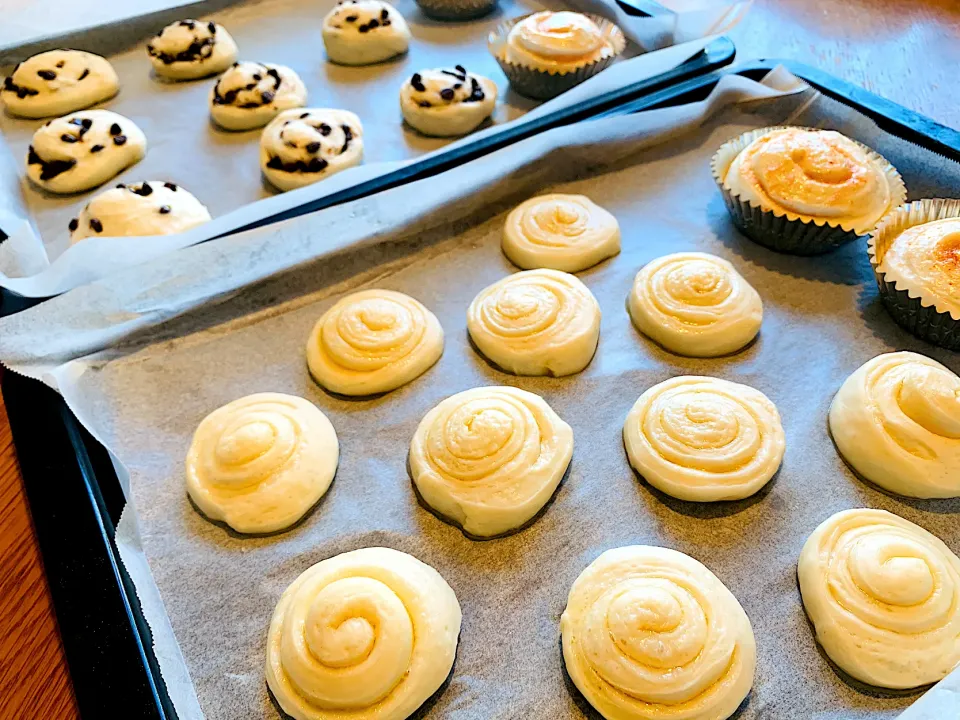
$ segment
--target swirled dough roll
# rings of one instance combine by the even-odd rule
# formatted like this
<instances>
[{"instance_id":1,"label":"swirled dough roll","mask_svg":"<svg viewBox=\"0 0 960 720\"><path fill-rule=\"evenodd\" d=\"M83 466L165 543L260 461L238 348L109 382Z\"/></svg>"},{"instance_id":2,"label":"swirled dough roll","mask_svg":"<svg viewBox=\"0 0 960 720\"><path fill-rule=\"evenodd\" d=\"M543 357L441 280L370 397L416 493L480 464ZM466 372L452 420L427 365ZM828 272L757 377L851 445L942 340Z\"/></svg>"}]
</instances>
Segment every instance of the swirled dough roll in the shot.
<instances>
[{"instance_id":1,"label":"swirled dough roll","mask_svg":"<svg viewBox=\"0 0 960 720\"><path fill-rule=\"evenodd\" d=\"M328 13L323 20L322 35L328 58L333 62L346 65L365 65L377 63L406 53L412 36L406 22L398 10L390 4L381 0L340 0Z\"/></svg>"},{"instance_id":2,"label":"swirled dough roll","mask_svg":"<svg viewBox=\"0 0 960 720\"><path fill-rule=\"evenodd\" d=\"M225 522L236 531L243 533L267 533L285 529L299 520L326 492L335 474L339 457L339 445L333 426L317 407L303 398L277 393L259 393L230 402L207 416L198 426L186 459L187 491L194 502L207 517Z\"/></svg>"},{"instance_id":3,"label":"swirled dough roll","mask_svg":"<svg viewBox=\"0 0 960 720\"><path fill-rule=\"evenodd\" d=\"M414 73L400 88L400 106L403 117L410 126L427 136L448 137L464 135L474 130L490 116L496 105L497 85L489 78L467 71L461 64L448 68L427 69Z\"/></svg>"},{"instance_id":4,"label":"swirled dough roll","mask_svg":"<svg viewBox=\"0 0 960 720\"><path fill-rule=\"evenodd\" d=\"M910 352L896 352L879 355L863 365L846 380L833 400L829 415L830 429L840 453L855 470L868 480L894 493L918 498L943 498L960 496L960 377L941 364L925 356Z\"/></svg>"},{"instance_id":5,"label":"swirled dough roll","mask_svg":"<svg viewBox=\"0 0 960 720\"><path fill-rule=\"evenodd\" d=\"M113 97L119 90L118 76L110 63L103 57L85 51L60 49L38 54L17 65L12 73L4 79L0 95L9 114L29 118L56 117L85 108Z\"/></svg>"},{"instance_id":6,"label":"swirled dough roll","mask_svg":"<svg viewBox=\"0 0 960 720\"><path fill-rule=\"evenodd\" d=\"M399 292L377 289L354 293L341 299L322 316L314 327L307 344L307 362L312 376L324 388L343 395L360 396L386 392L397 388L415 379L437 362L443 352L443 331L435 315L415 299Z\"/></svg>"},{"instance_id":7,"label":"swirled dough roll","mask_svg":"<svg viewBox=\"0 0 960 720\"><path fill-rule=\"evenodd\" d=\"M725 260L706 253L686 252L664 256L647 263L636 276L628 301L629 314L638 330L672 352L693 357L714 357L735 352L751 342L760 329L763 311L760 297L753 287Z\"/></svg>"},{"instance_id":8,"label":"swirled dough roll","mask_svg":"<svg viewBox=\"0 0 960 720\"><path fill-rule=\"evenodd\" d=\"M710 377L680 376L655 385L642 394L627 416L623 431L624 443L630 463L646 481L668 495L688 501L714 501L742 499L755 493L771 479L779 467L785 450L785 437L777 408L762 392L748 386Z\"/></svg>"},{"instance_id":9,"label":"swirled dough roll","mask_svg":"<svg viewBox=\"0 0 960 720\"><path fill-rule=\"evenodd\" d=\"M250 62L237 62L220 76L211 91L210 100L211 117L217 125L229 130L246 130L264 126L284 110L303 107L307 100L307 90L297 73L285 66Z\"/></svg>"},{"instance_id":10,"label":"swirled dough roll","mask_svg":"<svg viewBox=\"0 0 960 720\"><path fill-rule=\"evenodd\" d=\"M467 326L470 336L482 354L506 371L518 375L537 376L541 375L562 376L580 372L589 364L597 348L601 316L599 305L589 289L575 276L554 270L530 270L513 274L487 287L476 296L468 309Z\"/></svg>"},{"instance_id":11,"label":"swirled dough roll","mask_svg":"<svg viewBox=\"0 0 960 720\"><path fill-rule=\"evenodd\" d=\"M187 19L169 24L145 45L155 74L173 80L187 80L201 78L223 72L235 62L238 51L236 43L224 27L212 21L206 22Z\"/></svg>"},{"instance_id":12,"label":"swirled dough roll","mask_svg":"<svg viewBox=\"0 0 960 720\"><path fill-rule=\"evenodd\" d=\"M461 611L455 593L436 570L407 554L386 548L366 548L334 556L307 569L286 589L276 607L267 636L266 682L283 711L297 720L405 720L441 687L453 667L461 622Z\"/></svg>"},{"instance_id":13,"label":"swirled dough roll","mask_svg":"<svg viewBox=\"0 0 960 720\"><path fill-rule=\"evenodd\" d=\"M751 624L741 605L723 583L701 563L682 553L665 548L646 546L629 546L606 551L582 572L570 590L567 606L561 618L562 649L567 671L580 692L608 720L725 720L735 712L752 687L756 664L756 646Z\"/></svg>"},{"instance_id":14,"label":"swirled dough roll","mask_svg":"<svg viewBox=\"0 0 960 720\"><path fill-rule=\"evenodd\" d=\"M814 626L817 639L832 661L853 677L871 685L896 689L907 689L939 681L960 664L960 560L944 543L921 527L883 510L856 509L839 512L822 523L807 540L799 557L798 578L804 607Z\"/></svg>"},{"instance_id":15,"label":"swirled dough roll","mask_svg":"<svg viewBox=\"0 0 960 720\"><path fill-rule=\"evenodd\" d=\"M620 227L615 217L583 195L549 194L529 199L514 209L507 217L502 239L502 251L513 263L523 269L547 268L572 273L586 269L620 252Z\"/></svg>"},{"instance_id":16,"label":"swirled dough roll","mask_svg":"<svg viewBox=\"0 0 960 720\"><path fill-rule=\"evenodd\" d=\"M440 514L455 521L466 533L480 537L492 537L521 527L538 513L554 493L572 457L573 431L538 395L511 387L481 387L456 394L437 405L420 422L410 446L410 464L413 480L423 499Z\"/></svg>"}]
</instances>

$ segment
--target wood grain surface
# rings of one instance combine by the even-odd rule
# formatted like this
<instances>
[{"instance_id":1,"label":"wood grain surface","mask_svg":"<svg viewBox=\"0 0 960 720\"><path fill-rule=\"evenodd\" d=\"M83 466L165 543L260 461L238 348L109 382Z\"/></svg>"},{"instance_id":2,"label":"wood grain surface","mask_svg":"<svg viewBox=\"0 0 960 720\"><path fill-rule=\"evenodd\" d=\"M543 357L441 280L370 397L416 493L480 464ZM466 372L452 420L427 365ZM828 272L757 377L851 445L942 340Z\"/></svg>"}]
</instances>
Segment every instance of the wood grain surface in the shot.
<instances>
[{"instance_id":1,"label":"wood grain surface","mask_svg":"<svg viewBox=\"0 0 960 720\"><path fill-rule=\"evenodd\" d=\"M960 128L960 78L960 0L757 0L744 22L730 33L738 48L738 60L779 57L795 59L816 66L956 128ZM50 600L49 591L24 497L5 412L0 398L0 717L4 720L70 720L79 717Z\"/></svg>"}]
</instances>

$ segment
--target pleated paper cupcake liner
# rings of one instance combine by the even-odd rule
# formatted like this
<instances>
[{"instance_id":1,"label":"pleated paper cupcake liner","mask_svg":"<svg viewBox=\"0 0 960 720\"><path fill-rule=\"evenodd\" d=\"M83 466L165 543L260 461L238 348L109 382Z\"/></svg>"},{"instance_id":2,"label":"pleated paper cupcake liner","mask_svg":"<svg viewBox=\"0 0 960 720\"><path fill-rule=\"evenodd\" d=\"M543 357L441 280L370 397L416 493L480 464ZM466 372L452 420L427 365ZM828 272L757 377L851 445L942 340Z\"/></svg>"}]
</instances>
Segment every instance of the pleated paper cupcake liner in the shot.
<instances>
[{"instance_id":1,"label":"pleated paper cupcake liner","mask_svg":"<svg viewBox=\"0 0 960 720\"><path fill-rule=\"evenodd\" d=\"M764 209L737 195L726 185L725 178L730 167L737 155L758 138L788 126L776 126L750 131L725 143L715 154L711 163L713 176L735 225L742 233L755 242L777 252L794 255L809 256L831 252L845 244L866 236L840 224L827 221L805 219ZM906 189L900 174L885 158L861 143L851 139L884 171L891 189L891 208L899 207L906 199ZM808 130L813 128L798 128Z\"/></svg>"},{"instance_id":2,"label":"pleated paper cupcake liner","mask_svg":"<svg viewBox=\"0 0 960 720\"><path fill-rule=\"evenodd\" d=\"M443 20L470 20L482 17L491 13L495 10L498 4L498 0L416 0L417 4L424 14L434 19Z\"/></svg>"},{"instance_id":3,"label":"pleated paper cupcake liner","mask_svg":"<svg viewBox=\"0 0 960 720\"><path fill-rule=\"evenodd\" d=\"M926 199L909 203L889 214L878 226L868 239L868 255L875 274L882 301L894 320L907 331L928 342L955 351L960 351L960 318L956 318L945 308L937 306L937 299L927 295L902 280L880 271L880 267L887 251L895 239L908 228L942 219L960 217L960 200L950 199Z\"/></svg>"},{"instance_id":4,"label":"pleated paper cupcake liner","mask_svg":"<svg viewBox=\"0 0 960 720\"><path fill-rule=\"evenodd\" d=\"M626 39L619 27L605 18L595 14L583 13L599 27L605 38L609 40L613 47L613 54L570 71L562 72L541 70L506 60L505 54L508 35L513 27L531 15L514 18L499 25L488 37L488 48L507 77L512 89L523 96L539 100L547 100L557 96L581 83L605 69L625 50Z\"/></svg>"}]
</instances>

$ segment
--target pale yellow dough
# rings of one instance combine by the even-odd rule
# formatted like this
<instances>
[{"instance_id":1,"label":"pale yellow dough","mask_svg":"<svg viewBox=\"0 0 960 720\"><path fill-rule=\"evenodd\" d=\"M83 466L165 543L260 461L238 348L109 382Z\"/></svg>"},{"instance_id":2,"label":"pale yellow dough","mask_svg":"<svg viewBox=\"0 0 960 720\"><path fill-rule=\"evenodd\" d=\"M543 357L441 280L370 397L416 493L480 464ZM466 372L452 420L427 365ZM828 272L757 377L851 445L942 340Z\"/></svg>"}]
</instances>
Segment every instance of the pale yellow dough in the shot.
<instances>
[{"instance_id":1,"label":"pale yellow dough","mask_svg":"<svg viewBox=\"0 0 960 720\"><path fill-rule=\"evenodd\" d=\"M296 720L405 720L439 689L449 675L454 662L461 623L461 610L454 592L437 571L408 554L386 548L367 548L341 554L318 563L303 572L284 592L275 609L268 633L265 673L268 686L284 712Z\"/></svg>"},{"instance_id":2,"label":"pale yellow dough","mask_svg":"<svg viewBox=\"0 0 960 720\"><path fill-rule=\"evenodd\" d=\"M119 79L111 64L103 57L84 51L63 49L44 52L33 56L16 66L0 90L0 95L9 114L27 118L56 117L88 107L113 97L119 91Z\"/></svg>"},{"instance_id":3,"label":"pale yellow dough","mask_svg":"<svg viewBox=\"0 0 960 720\"><path fill-rule=\"evenodd\" d=\"M208 22L186 19L169 24L145 45L155 73L159 76L172 80L192 80L223 72L235 62L238 51L235 41L223 26L211 21Z\"/></svg>"},{"instance_id":4,"label":"pale yellow dough","mask_svg":"<svg viewBox=\"0 0 960 720\"><path fill-rule=\"evenodd\" d=\"M552 496L571 460L573 448L573 431L540 396L511 387L481 387L456 394L437 405L421 421L411 442L409 459L413 480L424 501L442 515L455 521L468 534L480 537L492 537L521 527L538 513Z\"/></svg>"},{"instance_id":5,"label":"pale yellow dough","mask_svg":"<svg viewBox=\"0 0 960 720\"><path fill-rule=\"evenodd\" d=\"M908 291L911 297L921 297L927 305L931 300L939 311L951 313L955 319L960 319L960 218L947 218L907 228L890 242L878 269L891 282L895 282L898 289Z\"/></svg>"},{"instance_id":6,"label":"pale yellow dough","mask_svg":"<svg viewBox=\"0 0 960 720\"><path fill-rule=\"evenodd\" d=\"M508 35L505 50L505 57L508 62L546 71L568 72L616 54L618 50L592 19L580 13L568 11L541 11L525 18L512 27Z\"/></svg>"},{"instance_id":7,"label":"pale yellow dough","mask_svg":"<svg viewBox=\"0 0 960 720\"><path fill-rule=\"evenodd\" d=\"M424 135L440 137L452 137L464 135L473 131L485 121L495 109L497 97L497 85L487 77L467 72L463 65L450 68L425 69L413 74L400 88L400 108L406 122Z\"/></svg>"},{"instance_id":8,"label":"pale yellow dough","mask_svg":"<svg viewBox=\"0 0 960 720\"><path fill-rule=\"evenodd\" d=\"M942 541L922 528L887 511L869 509L856 509L839 512L822 523L807 540L799 557L798 576L804 607L814 626L817 640L833 662L853 677L868 684L892 689L908 689L939 681L960 664L960 560Z\"/></svg>"},{"instance_id":9,"label":"pale yellow dough","mask_svg":"<svg viewBox=\"0 0 960 720\"><path fill-rule=\"evenodd\" d=\"M303 107L307 101L307 89L297 73L287 66L244 61L235 63L218 78L211 91L209 102L211 117L216 124L227 130L247 130L264 126L285 110Z\"/></svg>"},{"instance_id":10,"label":"pale yellow dough","mask_svg":"<svg viewBox=\"0 0 960 720\"><path fill-rule=\"evenodd\" d=\"M322 35L327 55L332 62L347 65L365 65L377 63L406 53L411 39L411 34L404 18L394 6L381 0L341 0L323 18Z\"/></svg>"},{"instance_id":11,"label":"pale yellow dough","mask_svg":"<svg viewBox=\"0 0 960 720\"><path fill-rule=\"evenodd\" d=\"M756 665L756 644L750 621L736 598L713 573L695 559L674 550L649 546L628 546L606 551L583 571L572 586L561 622L562 649L566 668L577 689L606 720L726 720L736 711L752 687Z\"/></svg>"}]
</instances>

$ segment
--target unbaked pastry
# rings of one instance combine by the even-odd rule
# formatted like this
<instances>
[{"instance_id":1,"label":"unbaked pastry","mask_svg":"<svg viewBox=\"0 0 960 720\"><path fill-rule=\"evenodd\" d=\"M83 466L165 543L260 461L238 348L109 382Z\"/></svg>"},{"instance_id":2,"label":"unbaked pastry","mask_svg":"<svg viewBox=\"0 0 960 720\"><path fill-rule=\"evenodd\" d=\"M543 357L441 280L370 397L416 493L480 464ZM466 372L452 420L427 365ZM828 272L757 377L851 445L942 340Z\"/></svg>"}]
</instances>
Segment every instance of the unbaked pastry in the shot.
<instances>
[{"instance_id":1,"label":"unbaked pastry","mask_svg":"<svg viewBox=\"0 0 960 720\"><path fill-rule=\"evenodd\" d=\"M306 106L307 90L300 78L293 70L285 66L250 62L238 62L221 75L212 89L210 97L210 109L212 118L217 125L229 130L245 130L264 126L284 110Z\"/></svg>"},{"instance_id":2,"label":"unbaked pastry","mask_svg":"<svg viewBox=\"0 0 960 720\"><path fill-rule=\"evenodd\" d=\"M515 273L485 288L474 299L468 309L467 328L472 340L483 355L507 372L519 375L538 375L563 376L580 372L590 363L598 345L601 315L599 304L586 286L575 276L560 271L541 269Z\"/></svg>"},{"instance_id":3,"label":"unbaked pastry","mask_svg":"<svg viewBox=\"0 0 960 720\"><path fill-rule=\"evenodd\" d=\"M561 620L562 649L566 668L576 687L606 720L724 720L734 713L752 688L756 666L756 644L750 621L736 598L714 574L693 558L674 550L649 546L629 546L606 551L582 572L572 586Z\"/></svg>"},{"instance_id":4,"label":"unbaked pastry","mask_svg":"<svg viewBox=\"0 0 960 720\"><path fill-rule=\"evenodd\" d=\"M366 65L381 62L407 52L411 36L407 23L399 11L390 4L381 0L341 0L323 19L322 35L328 58L333 62L346 65Z\"/></svg>"},{"instance_id":5,"label":"unbaked pastry","mask_svg":"<svg viewBox=\"0 0 960 720\"><path fill-rule=\"evenodd\" d=\"M67 194L88 190L104 183L143 158L146 151L146 137L132 120L118 114L104 110L85 110L47 122L35 132L27 156L27 176L35 184L52 193Z\"/></svg>"},{"instance_id":6,"label":"unbaked pastry","mask_svg":"<svg viewBox=\"0 0 960 720\"><path fill-rule=\"evenodd\" d=\"M542 509L557 488L571 460L573 448L573 431L539 395L511 387L481 387L456 394L437 405L421 421L411 442L409 460L413 480L423 500L441 515L454 521L467 533L479 537L492 537L522 527Z\"/></svg>"},{"instance_id":7,"label":"unbaked pastry","mask_svg":"<svg viewBox=\"0 0 960 720\"><path fill-rule=\"evenodd\" d=\"M568 11L541 11L528 16L513 26L508 36L505 51L505 59L509 62L544 71L569 72L589 64L617 54L618 50L597 24L590 18L580 13Z\"/></svg>"},{"instance_id":8,"label":"unbaked pastry","mask_svg":"<svg viewBox=\"0 0 960 720\"><path fill-rule=\"evenodd\" d=\"M694 357L714 357L736 352L752 341L760 329L763 311L760 297L754 288L725 260L707 253L685 252L663 256L648 263L636 276L628 301L629 314L636 328L671 352Z\"/></svg>"},{"instance_id":9,"label":"unbaked pastry","mask_svg":"<svg viewBox=\"0 0 960 720\"><path fill-rule=\"evenodd\" d=\"M497 87L493 81L483 76L467 72L461 64L450 68L441 68L421 71L413 74L403 85L400 92L400 105L403 117L409 125L425 135L443 137L464 135L474 130L490 116L494 109L497 97Z\"/></svg>"},{"instance_id":10,"label":"unbaked pastry","mask_svg":"<svg viewBox=\"0 0 960 720\"><path fill-rule=\"evenodd\" d=\"M17 65L11 75L5 78L0 94L9 114L29 118L55 117L85 108L113 97L119 90L118 76L110 63L103 57L84 51L60 49L38 54Z\"/></svg>"},{"instance_id":11,"label":"unbaked pastry","mask_svg":"<svg viewBox=\"0 0 960 720\"><path fill-rule=\"evenodd\" d=\"M325 415L313 404L299 397L277 393L258 393L230 402L208 415L197 428L186 459L186 482L189 496L208 518L223 521L240 533L269 533L284 529L294 524L325 494L333 479L339 460L339 447L335 430Z\"/></svg>"},{"instance_id":12,"label":"unbaked pastry","mask_svg":"<svg viewBox=\"0 0 960 720\"><path fill-rule=\"evenodd\" d=\"M387 392L408 383L422 374L439 360L443 350L443 331L435 315L415 299L402 293L379 289L372 289L354 293L343 298L323 314L314 327L307 343L307 359L309 370L316 381L327 390L344 395L361 396Z\"/></svg>"},{"instance_id":13,"label":"unbaked pastry","mask_svg":"<svg viewBox=\"0 0 960 720\"><path fill-rule=\"evenodd\" d=\"M387 548L367 548L341 554L318 563L303 572L284 592L275 609L267 635L266 682L283 711L297 720L405 720L439 689L453 669L462 615L455 593L436 570L407 554Z\"/></svg>"},{"instance_id":14,"label":"unbaked pastry","mask_svg":"<svg viewBox=\"0 0 960 720\"><path fill-rule=\"evenodd\" d=\"M169 24L147 43L146 48L153 68L158 76L176 80L188 80L206 77L223 72L235 62L238 50L236 43L224 27L212 21L206 22L186 19Z\"/></svg>"},{"instance_id":15,"label":"unbaked pastry","mask_svg":"<svg viewBox=\"0 0 960 720\"><path fill-rule=\"evenodd\" d=\"M624 444L630 463L645 480L663 492L679 499L699 502L743 499L757 492L773 477L780 465L785 449L785 436L777 408L763 393L751 387L711 377L681 376L657 384L642 394L628 414L623 431Z\"/></svg>"},{"instance_id":16,"label":"unbaked pastry","mask_svg":"<svg viewBox=\"0 0 960 720\"><path fill-rule=\"evenodd\" d=\"M586 269L620 252L620 227L615 217L583 195L549 194L529 199L518 206L507 217L502 238L502 251L513 263L523 269L547 268L572 273Z\"/></svg>"},{"instance_id":17,"label":"unbaked pastry","mask_svg":"<svg viewBox=\"0 0 960 720\"><path fill-rule=\"evenodd\" d=\"M260 162L262 171L271 184L284 191L306 186L340 171L360 164L363 156L363 130L360 120L354 113L343 110L314 108L310 109L297 108L283 112L271 121L263 131L260 142Z\"/></svg>"},{"instance_id":18,"label":"unbaked pastry","mask_svg":"<svg viewBox=\"0 0 960 720\"><path fill-rule=\"evenodd\" d=\"M941 680L960 663L960 560L942 541L921 527L884 510L856 509L839 512L822 523L805 543L798 562L798 577L804 607L815 629L816 638L832 661L853 677L868 684L893 689L914 688Z\"/></svg>"},{"instance_id":19,"label":"unbaked pastry","mask_svg":"<svg viewBox=\"0 0 960 720\"><path fill-rule=\"evenodd\" d=\"M960 496L960 377L941 364L925 356L910 352L895 352L880 355L865 363L846 380L833 400L829 416L830 429L839 451L855 470L868 480L894 493L918 498L943 498Z\"/></svg>"},{"instance_id":20,"label":"unbaked pastry","mask_svg":"<svg viewBox=\"0 0 960 720\"><path fill-rule=\"evenodd\" d=\"M900 289L908 290L911 297L919 297L928 302L933 301L939 311L951 313L955 318L960 318L960 218L946 218L906 228L893 239L884 254L878 270L890 282L896 283Z\"/></svg>"}]
</instances>

